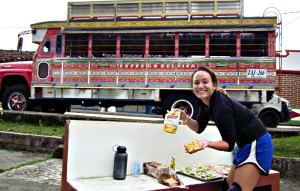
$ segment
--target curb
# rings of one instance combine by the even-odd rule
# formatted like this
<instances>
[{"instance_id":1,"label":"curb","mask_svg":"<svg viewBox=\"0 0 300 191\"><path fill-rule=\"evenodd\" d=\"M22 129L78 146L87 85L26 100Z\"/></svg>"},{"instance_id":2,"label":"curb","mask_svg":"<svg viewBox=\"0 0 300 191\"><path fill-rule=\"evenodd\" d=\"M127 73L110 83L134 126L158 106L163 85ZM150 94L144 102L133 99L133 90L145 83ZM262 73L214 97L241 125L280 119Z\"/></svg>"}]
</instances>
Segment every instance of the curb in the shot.
<instances>
[{"instance_id":1,"label":"curb","mask_svg":"<svg viewBox=\"0 0 300 191\"><path fill-rule=\"evenodd\" d=\"M272 138L288 137L292 136L296 136L300 135L300 133L299 129L288 128L286 129L279 129L281 130L274 128L267 128L267 131L271 134Z\"/></svg>"},{"instance_id":2,"label":"curb","mask_svg":"<svg viewBox=\"0 0 300 191\"><path fill-rule=\"evenodd\" d=\"M57 148L61 145L63 144L63 138L59 137L51 136L43 136L28 134L17 133L5 132L0 131L0 147L6 149L20 150L24 150L32 152L37 152L54 153Z\"/></svg>"},{"instance_id":3,"label":"curb","mask_svg":"<svg viewBox=\"0 0 300 191\"><path fill-rule=\"evenodd\" d=\"M280 172L280 176L282 177L299 178L300 176L300 171L297 169L300 169L300 158L294 158L278 157L274 157L273 160L272 169Z\"/></svg>"},{"instance_id":4,"label":"curb","mask_svg":"<svg viewBox=\"0 0 300 191\"><path fill-rule=\"evenodd\" d=\"M137 122L137 120L135 119L124 119L109 117L114 114L109 112L102 113L98 113L105 115L105 117L97 116L75 115L70 114L66 113L67 114L49 113L38 112L22 111L17 111L4 110L0 111L0 119L6 120L9 121L18 122L22 121L33 124L53 125L58 126L65 126L66 119L67 120L85 120L106 121L112 121L133 122ZM162 123L163 119L160 121L156 121L144 119L139 120L145 123ZM143 114L139 114L141 115L134 115L142 117L147 115ZM130 114L127 115L130 116ZM150 116L153 117L153 115ZM122 114L117 114L120 115Z\"/></svg>"}]
</instances>

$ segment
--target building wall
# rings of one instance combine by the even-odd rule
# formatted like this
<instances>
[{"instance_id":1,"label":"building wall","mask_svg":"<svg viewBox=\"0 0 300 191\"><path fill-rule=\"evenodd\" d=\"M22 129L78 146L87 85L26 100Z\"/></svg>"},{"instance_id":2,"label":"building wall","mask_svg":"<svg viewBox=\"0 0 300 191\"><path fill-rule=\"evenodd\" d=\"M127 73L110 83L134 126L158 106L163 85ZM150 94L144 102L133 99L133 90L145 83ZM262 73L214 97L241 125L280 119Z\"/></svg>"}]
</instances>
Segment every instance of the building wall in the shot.
<instances>
[{"instance_id":1,"label":"building wall","mask_svg":"<svg viewBox=\"0 0 300 191\"><path fill-rule=\"evenodd\" d=\"M277 77L276 81L277 85L277 94L286 99L290 102L291 106L296 106L300 107L300 71L292 70L282 70L281 72L277 71ZM279 83L280 75L281 77L281 86ZM279 88L281 89L280 93L278 89Z\"/></svg>"}]
</instances>

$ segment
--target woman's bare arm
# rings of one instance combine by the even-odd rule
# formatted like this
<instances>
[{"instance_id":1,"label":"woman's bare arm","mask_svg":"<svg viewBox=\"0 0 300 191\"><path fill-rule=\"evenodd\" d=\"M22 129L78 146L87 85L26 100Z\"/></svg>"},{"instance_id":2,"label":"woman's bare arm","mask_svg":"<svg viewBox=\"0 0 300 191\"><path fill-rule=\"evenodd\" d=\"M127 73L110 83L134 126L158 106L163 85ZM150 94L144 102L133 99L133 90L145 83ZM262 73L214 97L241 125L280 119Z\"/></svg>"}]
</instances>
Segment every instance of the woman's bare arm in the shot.
<instances>
[{"instance_id":1,"label":"woman's bare arm","mask_svg":"<svg viewBox=\"0 0 300 191\"><path fill-rule=\"evenodd\" d=\"M197 121L192 119L188 117L188 118L185 122L186 124L192 131L197 132L198 132L199 128L199 125Z\"/></svg>"},{"instance_id":2,"label":"woman's bare arm","mask_svg":"<svg viewBox=\"0 0 300 191\"><path fill-rule=\"evenodd\" d=\"M226 142L222 140L218 141L207 141L207 147L210 148L221 151L227 151L229 147L229 144Z\"/></svg>"}]
</instances>

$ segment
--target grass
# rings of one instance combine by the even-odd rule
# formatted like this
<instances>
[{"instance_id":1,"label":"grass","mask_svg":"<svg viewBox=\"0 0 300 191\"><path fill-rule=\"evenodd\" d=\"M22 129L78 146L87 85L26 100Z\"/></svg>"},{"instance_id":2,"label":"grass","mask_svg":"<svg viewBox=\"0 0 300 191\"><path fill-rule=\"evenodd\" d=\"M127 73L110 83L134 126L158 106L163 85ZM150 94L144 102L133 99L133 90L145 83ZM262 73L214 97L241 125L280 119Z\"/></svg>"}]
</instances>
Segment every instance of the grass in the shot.
<instances>
[{"instance_id":1,"label":"grass","mask_svg":"<svg viewBox=\"0 0 300 191\"><path fill-rule=\"evenodd\" d=\"M23 122L15 122L5 121L2 119L0 119L0 131L9 132L21 133L39 135L53 136L57 136L62 137L64 134L64 130L65 130L64 126L46 126L41 123L41 122L37 125L27 123ZM43 159L39 160L31 161L24 164L21 164L6 170L0 168L0 174L6 171L23 167L24 166L30 165L45 161L51 159L49 158L45 159ZM14 150L19 150L16 148L14 148Z\"/></svg>"},{"instance_id":2,"label":"grass","mask_svg":"<svg viewBox=\"0 0 300 191\"><path fill-rule=\"evenodd\" d=\"M65 128L63 127L65 126L46 126L42 124L41 123L37 125L25 123L26 122L15 122L5 121L1 119L0 120L0 131L8 132L12 132L28 134L42 135L51 136L63 136Z\"/></svg>"},{"instance_id":3,"label":"grass","mask_svg":"<svg viewBox=\"0 0 300 191\"><path fill-rule=\"evenodd\" d=\"M292 137L275 138L273 139L275 151L274 155L280 157L299 158L300 158L300 136L290 136Z\"/></svg>"},{"instance_id":4,"label":"grass","mask_svg":"<svg viewBox=\"0 0 300 191\"><path fill-rule=\"evenodd\" d=\"M300 121L292 120L291 121L284 123L280 123L280 125L289 125L296 126L300 126Z\"/></svg>"}]
</instances>

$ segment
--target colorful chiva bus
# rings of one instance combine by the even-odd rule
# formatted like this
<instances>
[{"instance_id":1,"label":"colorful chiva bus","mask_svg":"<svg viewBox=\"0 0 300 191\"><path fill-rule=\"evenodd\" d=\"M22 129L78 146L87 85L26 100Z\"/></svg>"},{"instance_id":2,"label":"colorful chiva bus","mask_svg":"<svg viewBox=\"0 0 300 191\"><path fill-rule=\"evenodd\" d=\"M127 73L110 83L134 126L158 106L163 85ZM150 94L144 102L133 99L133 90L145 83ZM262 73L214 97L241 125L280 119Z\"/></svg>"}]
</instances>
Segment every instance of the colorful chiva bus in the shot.
<instances>
[{"instance_id":1,"label":"colorful chiva bus","mask_svg":"<svg viewBox=\"0 0 300 191\"><path fill-rule=\"evenodd\" d=\"M194 117L198 114L195 108L196 100L190 89L192 72L200 66L207 66L214 70L218 77L220 87L228 91L230 95L251 108L255 104L265 103L272 99L276 85L276 41L277 17L243 17L243 0L235 0L230 1L222 0L190 0L180 1L123 1L91 2L72 2L68 3L67 21L48 21L30 25L32 29L33 42L39 44L33 62L31 99L39 103L43 102L44 107L55 107L57 101L61 101L60 108L64 111L71 105L76 104L89 106L98 105L102 107L133 105L148 105L161 108L162 113L174 107L181 108Z\"/></svg>"}]
</instances>

